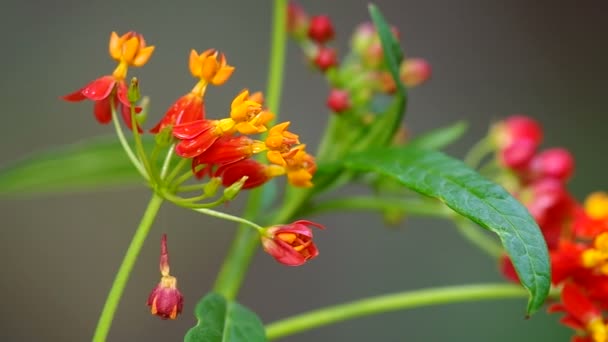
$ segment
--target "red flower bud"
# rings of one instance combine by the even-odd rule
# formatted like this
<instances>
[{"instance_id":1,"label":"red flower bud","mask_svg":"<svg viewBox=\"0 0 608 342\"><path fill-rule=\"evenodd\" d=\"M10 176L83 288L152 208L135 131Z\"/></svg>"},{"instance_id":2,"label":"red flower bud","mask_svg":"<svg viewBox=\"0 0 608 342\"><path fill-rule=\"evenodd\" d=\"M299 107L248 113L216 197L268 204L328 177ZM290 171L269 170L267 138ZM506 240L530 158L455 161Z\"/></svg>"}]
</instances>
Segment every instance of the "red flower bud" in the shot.
<instances>
[{"instance_id":1,"label":"red flower bud","mask_svg":"<svg viewBox=\"0 0 608 342\"><path fill-rule=\"evenodd\" d=\"M263 246L266 252L275 258L278 262L288 266L299 266L318 255L318 251L313 241L313 234L311 230L308 226L313 226L323 230L325 228L321 225L310 221L300 220L288 225L276 226L267 229L266 235L261 237Z\"/></svg>"},{"instance_id":2,"label":"red flower bud","mask_svg":"<svg viewBox=\"0 0 608 342\"><path fill-rule=\"evenodd\" d=\"M406 86L410 87L414 87L422 84L428 80L431 76L431 67L429 63L425 60L421 58L409 58L402 63L400 67L400 76L401 80Z\"/></svg>"},{"instance_id":3,"label":"red flower bud","mask_svg":"<svg viewBox=\"0 0 608 342\"><path fill-rule=\"evenodd\" d=\"M340 89L332 89L328 97L327 101L327 105L329 109L336 113L341 113L351 108L350 97L348 91Z\"/></svg>"},{"instance_id":4,"label":"red flower bud","mask_svg":"<svg viewBox=\"0 0 608 342\"><path fill-rule=\"evenodd\" d=\"M151 313L158 316L162 319L175 319L181 312L183 308L183 296L177 288L177 279L169 274L170 269L169 265L166 234L162 235L161 242L160 271L162 275L160 283L155 287L148 297L147 304L151 309Z\"/></svg>"},{"instance_id":5,"label":"red flower bud","mask_svg":"<svg viewBox=\"0 0 608 342\"><path fill-rule=\"evenodd\" d=\"M319 46L316 55L313 60L315 64L321 71L325 71L331 67L337 66L337 54L335 49Z\"/></svg>"},{"instance_id":6,"label":"red flower bud","mask_svg":"<svg viewBox=\"0 0 608 342\"><path fill-rule=\"evenodd\" d=\"M332 23L330 18L326 15L316 15L318 16L313 16L310 20L308 31L308 37L312 40L320 44L324 44L334 38L334 31Z\"/></svg>"},{"instance_id":7,"label":"red flower bud","mask_svg":"<svg viewBox=\"0 0 608 342\"><path fill-rule=\"evenodd\" d=\"M499 151L499 158L503 165L511 169L518 170L523 170L528 164L533 157L537 147L537 143L529 139L520 139L514 141L503 149Z\"/></svg>"},{"instance_id":8,"label":"red flower bud","mask_svg":"<svg viewBox=\"0 0 608 342\"><path fill-rule=\"evenodd\" d=\"M564 181L568 180L572 174L574 169L574 160L570 152L563 148L551 148L540 153L531 161L530 170L533 175L540 178L549 177L555 178Z\"/></svg>"},{"instance_id":9,"label":"red flower bud","mask_svg":"<svg viewBox=\"0 0 608 342\"><path fill-rule=\"evenodd\" d=\"M288 5L287 18L287 29L289 33L297 38L301 38L305 37L307 33L308 23L308 18L306 13L299 4L290 1Z\"/></svg>"},{"instance_id":10,"label":"red flower bud","mask_svg":"<svg viewBox=\"0 0 608 342\"><path fill-rule=\"evenodd\" d=\"M529 117L522 115L514 115L509 117L495 126L493 134L496 143L499 148L505 148L513 143L515 140L528 139L537 145L541 142L543 135L542 128L536 121Z\"/></svg>"}]
</instances>

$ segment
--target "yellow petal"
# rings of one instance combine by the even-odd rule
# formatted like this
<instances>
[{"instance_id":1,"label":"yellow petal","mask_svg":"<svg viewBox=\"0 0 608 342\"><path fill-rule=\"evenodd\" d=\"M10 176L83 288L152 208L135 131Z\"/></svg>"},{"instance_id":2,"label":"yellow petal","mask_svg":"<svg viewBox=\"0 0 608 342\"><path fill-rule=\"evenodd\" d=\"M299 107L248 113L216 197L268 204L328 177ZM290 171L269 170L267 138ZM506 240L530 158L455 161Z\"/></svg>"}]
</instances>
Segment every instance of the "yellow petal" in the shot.
<instances>
[{"instance_id":1,"label":"yellow petal","mask_svg":"<svg viewBox=\"0 0 608 342\"><path fill-rule=\"evenodd\" d=\"M226 66L220 68L210 82L214 85L218 86L224 84L231 76L235 69L235 68L230 66Z\"/></svg>"},{"instance_id":2,"label":"yellow petal","mask_svg":"<svg viewBox=\"0 0 608 342\"><path fill-rule=\"evenodd\" d=\"M284 159L279 151L271 151L267 152L267 159L273 164L279 165L282 166L286 166L286 163Z\"/></svg>"},{"instance_id":3,"label":"yellow petal","mask_svg":"<svg viewBox=\"0 0 608 342\"><path fill-rule=\"evenodd\" d=\"M189 67L191 74L195 77L200 77L202 69L202 65L199 61L199 57L197 52L193 49L192 49L190 53L189 60Z\"/></svg>"},{"instance_id":4,"label":"yellow petal","mask_svg":"<svg viewBox=\"0 0 608 342\"><path fill-rule=\"evenodd\" d=\"M603 219L608 218L608 194L601 192L596 192L589 195L586 199L584 204L586 213L593 219Z\"/></svg>"},{"instance_id":5,"label":"yellow petal","mask_svg":"<svg viewBox=\"0 0 608 342\"><path fill-rule=\"evenodd\" d=\"M219 69L219 64L216 59L215 57L211 56L206 58L205 59L202 64L202 66L201 77L209 82L213 79L217 73Z\"/></svg>"},{"instance_id":6,"label":"yellow petal","mask_svg":"<svg viewBox=\"0 0 608 342\"><path fill-rule=\"evenodd\" d=\"M231 110L237 107L238 106L249 97L249 92L247 89L243 89L233 100L231 104Z\"/></svg>"}]
</instances>

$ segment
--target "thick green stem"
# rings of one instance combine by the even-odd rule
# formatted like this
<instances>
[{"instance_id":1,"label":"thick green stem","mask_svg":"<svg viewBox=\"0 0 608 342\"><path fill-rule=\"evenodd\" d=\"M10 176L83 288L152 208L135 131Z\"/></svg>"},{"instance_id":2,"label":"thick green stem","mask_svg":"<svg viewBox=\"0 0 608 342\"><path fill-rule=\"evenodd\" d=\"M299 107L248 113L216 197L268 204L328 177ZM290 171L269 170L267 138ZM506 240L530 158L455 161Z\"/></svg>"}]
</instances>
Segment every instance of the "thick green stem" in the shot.
<instances>
[{"instance_id":1,"label":"thick green stem","mask_svg":"<svg viewBox=\"0 0 608 342\"><path fill-rule=\"evenodd\" d=\"M249 265L259 243L259 233L241 223L231 247L218 275L214 287L214 291L221 294L230 301L235 298L240 288ZM269 110L275 114L275 121L278 116L282 87L286 48L287 0L274 0L272 32L272 40L266 100ZM245 210L245 218L254 220L260 212L262 204L263 188L259 187L251 191Z\"/></svg>"},{"instance_id":2,"label":"thick green stem","mask_svg":"<svg viewBox=\"0 0 608 342\"><path fill-rule=\"evenodd\" d=\"M93 337L93 342L105 342L113 320L116 310L134 265L163 201L162 197L154 193L145 211L138 227L125 255L117 273L105 303Z\"/></svg>"},{"instance_id":3,"label":"thick green stem","mask_svg":"<svg viewBox=\"0 0 608 342\"><path fill-rule=\"evenodd\" d=\"M274 340L308 330L327 325L356 318L394 311L452 303L515 298L524 298L529 295L521 286L506 284L479 284L477 285L451 286L410 291L407 291L368 298L315 310L271 323L266 326L266 332L268 340Z\"/></svg>"}]
</instances>

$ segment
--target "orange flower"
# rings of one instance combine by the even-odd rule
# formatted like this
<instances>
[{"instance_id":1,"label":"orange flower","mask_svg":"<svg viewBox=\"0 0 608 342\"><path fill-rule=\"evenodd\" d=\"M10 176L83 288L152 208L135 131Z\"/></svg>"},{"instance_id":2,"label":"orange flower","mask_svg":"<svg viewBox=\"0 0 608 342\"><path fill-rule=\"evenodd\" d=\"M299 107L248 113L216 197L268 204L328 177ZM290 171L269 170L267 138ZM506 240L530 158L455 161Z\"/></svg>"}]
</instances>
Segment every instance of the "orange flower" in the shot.
<instances>
[{"instance_id":1,"label":"orange flower","mask_svg":"<svg viewBox=\"0 0 608 342\"><path fill-rule=\"evenodd\" d=\"M299 144L299 136L287 130L291 122L284 122L276 125L269 130L268 135L265 141L265 144L268 149L267 157L270 162L282 166L286 166L287 164L283 157L283 154L289 152L293 145Z\"/></svg>"},{"instance_id":2,"label":"orange flower","mask_svg":"<svg viewBox=\"0 0 608 342\"><path fill-rule=\"evenodd\" d=\"M149 60L155 48L154 46L147 46L144 37L136 32L131 31L119 37L116 32L112 32L109 43L109 53L111 57L119 63L113 73L114 78L118 80L125 80L127 73L128 66L140 67L146 64Z\"/></svg>"},{"instance_id":3,"label":"orange flower","mask_svg":"<svg viewBox=\"0 0 608 342\"><path fill-rule=\"evenodd\" d=\"M288 266L299 266L318 255L318 250L313 241L313 235L312 231L308 226L316 227L320 229L325 229L322 225L310 221L300 220L288 225L275 226L267 229L265 235L261 237L262 244L266 252L275 258L278 262Z\"/></svg>"},{"instance_id":4,"label":"orange flower","mask_svg":"<svg viewBox=\"0 0 608 342\"><path fill-rule=\"evenodd\" d=\"M224 54L220 54L217 50L209 49L199 54L193 49L190 54L189 65L192 75L216 86L224 84L230 77L234 71L234 67L228 65Z\"/></svg>"},{"instance_id":5,"label":"orange flower","mask_svg":"<svg viewBox=\"0 0 608 342\"><path fill-rule=\"evenodd\" d=\"M307 153L305 150L306 145L303 144L296 147L284 155L284 159L286 163L286 170L288 181L291 184L298 187L312 187L313 185L312 181L313 176L316 171L316 164L313 156Z\"/></svg>"}]
</instances>

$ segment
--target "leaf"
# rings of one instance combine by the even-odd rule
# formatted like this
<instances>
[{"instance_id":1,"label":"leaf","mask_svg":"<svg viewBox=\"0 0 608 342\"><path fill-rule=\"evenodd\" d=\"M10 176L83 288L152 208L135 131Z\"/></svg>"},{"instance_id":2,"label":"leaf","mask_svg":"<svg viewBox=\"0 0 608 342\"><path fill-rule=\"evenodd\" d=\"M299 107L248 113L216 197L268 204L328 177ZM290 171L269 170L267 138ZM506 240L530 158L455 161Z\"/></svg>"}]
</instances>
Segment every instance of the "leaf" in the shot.
<instances>
[{"instance_id":1,"label":"leaf","mask_svg":"<svg viewBox=\"0 0 608 342\"><path fill-rule=\"evenodd\" d=\"M462 120L451 125L432 130L416 137L407 143L407 146L414 146L423 149L429 149L438 150L443 148L458 140L466 131L468 127L467 123Z\"/></svg>"},{"instance_id":2,"label":"leaf","mask_svg":"<svg viewBox=\"0 0 608 342\"><path fill-rule=\"evenodd\" d=\"M407 147L384 149L377 148L346 157L346 168L361 171L374 172L382 176L393 178L405 186L424 195L439 199L456 212L468 218L498 235L505 249L510 256L522 284L530 294L527 310L529 314L539 309L548 295L550 287L550 269L547 247L540 229L525 207L514 198L502 187L484 178L460 161L437 151Z\"/></svg>"},{"instance_id":3,"label":"leaf","mask_svg":"<svg viewBox=\"0 0 608 342\"><path fill-rule=\"evenodd\" d=\"M14 163L0 169L0 196L23 196L56 192L89 190L112 186L142 183L144 181L129 160L116 137L112 136L99 138L74 144L53 148L45 151L34 153ZM144 139L144 146L149 149L154 145L153 139Z\"/></svg>"},{"instance_id":4,"label":"leaf","mask_svg":"<svg viewBox=\"0 0 608 342\"><path fill-rule=\"evenodd\" d=\"M403 58L403 53L398 41L397 40L385 18L375 5L371 4L369 6L369 13L379 35L384 54L384 58L387 66L400 92L404 93L405 89L403 85L400 81L399 72L400 65Z\"/></svg>"},{"instance_id":5,"label":"leaf","mask_svg":"<svg viewBox=\"0 0 608 342\"><path fill-rule=\"evenodd\" d=\"M189 342L261 342L267 341L264 327L262 323L255 313L235 302L229 302L225 300L223 296L215 293L210 293L200 300L195 309L195 315L198 320L197 325L190 329L185 336L184 341Z\"/></svg>"}]
</instances>

